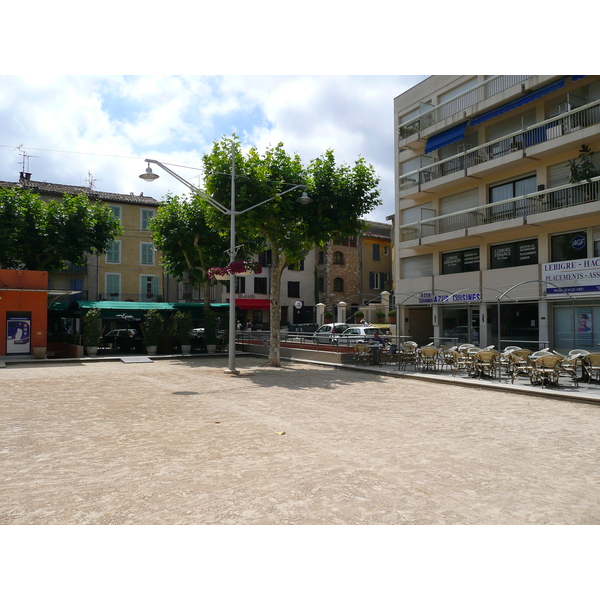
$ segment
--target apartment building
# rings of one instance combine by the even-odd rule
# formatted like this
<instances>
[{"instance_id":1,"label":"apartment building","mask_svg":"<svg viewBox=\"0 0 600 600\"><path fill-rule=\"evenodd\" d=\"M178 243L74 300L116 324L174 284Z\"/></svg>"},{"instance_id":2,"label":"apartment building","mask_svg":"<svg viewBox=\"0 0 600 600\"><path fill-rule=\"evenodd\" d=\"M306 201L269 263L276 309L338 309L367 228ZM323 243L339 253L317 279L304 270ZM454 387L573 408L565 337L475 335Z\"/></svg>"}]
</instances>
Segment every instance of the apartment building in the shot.
<instances>
[{"instance_id":1,"label":"apartment building","mask_svg":"<svg viewBox=\"0 0 600 600\"><path fill-rule=\"evenodd\" d=\"M523 345L534 348L550 346L560 351L577 347L596 351L600 342L600 183L600 76L560 75L481 76L432 76L395 98L395 212L394 216L395 294L400 334L410 336L419 343L452 343L467 341L483 346ZM582 177L581 162L591 167Z\"/></svg>"},{"instance_id":2,"label":"apartment building","mask_svg":"<svg viewBox=\"0 0 600 600\"><path fill-rule=\"evenodd\" d=\"M85 266L68 265L63 271L49 273L49 285L50 289L77 292L68 296L68 300L157 302L164 299L164 279L159 254L154 250L151 233L148 229L149 220L154 216L160 203L155 199L142 195L109 193L95 190L85 187L34 181L28 173L21 173L19 183L0 182L2 186L26 187L36 193L43 199L61 199L65 194L74 195L84 192L92 202L107 203L123 227L123 234L113 241L108 251L100 256L89 256Z\"/></svg>"}]
</instances>

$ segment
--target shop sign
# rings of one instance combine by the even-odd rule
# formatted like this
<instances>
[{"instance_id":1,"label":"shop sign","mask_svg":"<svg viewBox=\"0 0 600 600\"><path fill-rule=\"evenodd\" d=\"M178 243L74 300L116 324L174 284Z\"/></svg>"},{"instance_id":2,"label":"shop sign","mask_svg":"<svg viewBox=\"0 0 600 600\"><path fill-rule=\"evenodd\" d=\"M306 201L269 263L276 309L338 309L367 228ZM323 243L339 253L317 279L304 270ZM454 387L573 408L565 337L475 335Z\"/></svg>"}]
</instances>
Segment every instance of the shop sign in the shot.
<instances>
[{"instance_id":1,"label":"shop sign","mask_svg":"<svg viewBox=\"0 0 600 600\"><path fill-rule=\"evenodd\" d=\"M465 302L481 302L482 298L480 293L466 293L447 295L449 294L435 295L428 293L421 293L419 296L419 303L427 303L429 304L434 303Z\"/></svg>"},{"instance_id":2,"label":"shop sign","mask_svg":"<svg viewBox=\"0 0 600 600\"><path fill-rule=\"evenodd\" d=\"M546 290L548 294L560 294L587 293L600 292L600 257L596 258L581 259L542 264L542 276L544 281L552 285L547 285Z\"/></svg>"}]
</instances>

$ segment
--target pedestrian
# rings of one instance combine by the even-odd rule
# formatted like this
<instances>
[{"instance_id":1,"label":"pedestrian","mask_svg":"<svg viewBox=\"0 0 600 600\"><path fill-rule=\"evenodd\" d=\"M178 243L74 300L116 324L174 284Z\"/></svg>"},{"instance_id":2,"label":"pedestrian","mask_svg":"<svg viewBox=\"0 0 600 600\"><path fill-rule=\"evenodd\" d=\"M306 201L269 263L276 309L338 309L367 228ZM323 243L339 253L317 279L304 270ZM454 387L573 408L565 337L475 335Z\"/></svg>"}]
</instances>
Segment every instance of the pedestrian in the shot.
<instances>
[{"instance_id":1,"label":"pedestrian","mask_svg":"<svg viewBox=\"0 0 600 600\"><path fill-rule=\"evenodd\" d=\"M236 328L238 331L242 331L243 327L241 322L238 319L237 322Z\"/></svg>"},{"instance_id":2,"label":"pedestrian","mask_svg":"<svg viewBox=\"0 0 600 600\"><path fill-rule=\"evenodd\" d=\"M379 330L375 330L373 337L370 343L372 355L372 365L381 366L380 358L380 354L381 350L385 347L386 342L380 335Z\"/></svg>"},{"instance_id":3,"label":"pedestrian","mask_svg":"<svg viewBox=\"0 0 600 600\"><path fill-rule=\"evenodd\" d=\"M246 330L248 331L252 331L253 329L253 325L251 321L249 320L248 319L246 326Z\"/></svg>"}]
</instances>

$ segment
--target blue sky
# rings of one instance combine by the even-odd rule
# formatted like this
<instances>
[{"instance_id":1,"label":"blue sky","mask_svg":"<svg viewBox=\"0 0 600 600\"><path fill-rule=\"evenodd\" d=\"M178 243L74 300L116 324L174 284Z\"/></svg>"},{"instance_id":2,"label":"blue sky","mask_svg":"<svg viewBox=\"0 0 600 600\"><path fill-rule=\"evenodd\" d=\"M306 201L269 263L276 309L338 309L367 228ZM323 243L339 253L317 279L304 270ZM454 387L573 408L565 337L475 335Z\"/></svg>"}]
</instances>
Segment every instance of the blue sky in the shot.
<instances>
[{"instance_id":1,"label":"blue sky","mask_svg":"<svg viewBox=\"0 0 600 600\"><path fill-rule=\"evenodd\" d=\"M90 172L96 189L120 193L141 192L159 199L167 192L184 193L186 188L165 173L154 183L148 184L137 177L145 168L144 157L187 167L200 167L201 155L210 149L213 141L235 132L246 146L255 145L261 150L282 140L289 152L297 152L306 163L332 147L339 161L352 164L360 155L372 164L381 178L382 205L368 217L382 222L393 210L393 98L426 76L363 76L347 75L293 76L249 75L203 76L199 75L79 76L50 75L36 76L0 75L2 94L0 108L0 180L17 181L26 154L33 180L86 186ZM198 170L174 168L185 179L197 183Z\"/></svg>"}]
</instances>

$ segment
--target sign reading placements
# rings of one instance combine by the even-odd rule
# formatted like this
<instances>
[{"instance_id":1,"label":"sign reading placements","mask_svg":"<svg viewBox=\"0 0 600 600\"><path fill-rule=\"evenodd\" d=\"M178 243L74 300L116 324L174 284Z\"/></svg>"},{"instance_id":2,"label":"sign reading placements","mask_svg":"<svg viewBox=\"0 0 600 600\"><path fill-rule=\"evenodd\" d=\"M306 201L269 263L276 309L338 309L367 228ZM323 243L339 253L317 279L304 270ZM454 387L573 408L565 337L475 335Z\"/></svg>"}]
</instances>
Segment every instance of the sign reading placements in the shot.
<instances>
[{"instance_id":1,"label":"sign reading placements","mask_svg":"<svg viewBox=\"0 0 600 600\"><path fill-rule=\"evenodd\" d=\"M548 294L560 294L587 293L600 292L600 257L593 258L573 260L542 264L542 274L543 280L547 283L546 290Z\"/></svg>"}]
</instances>

